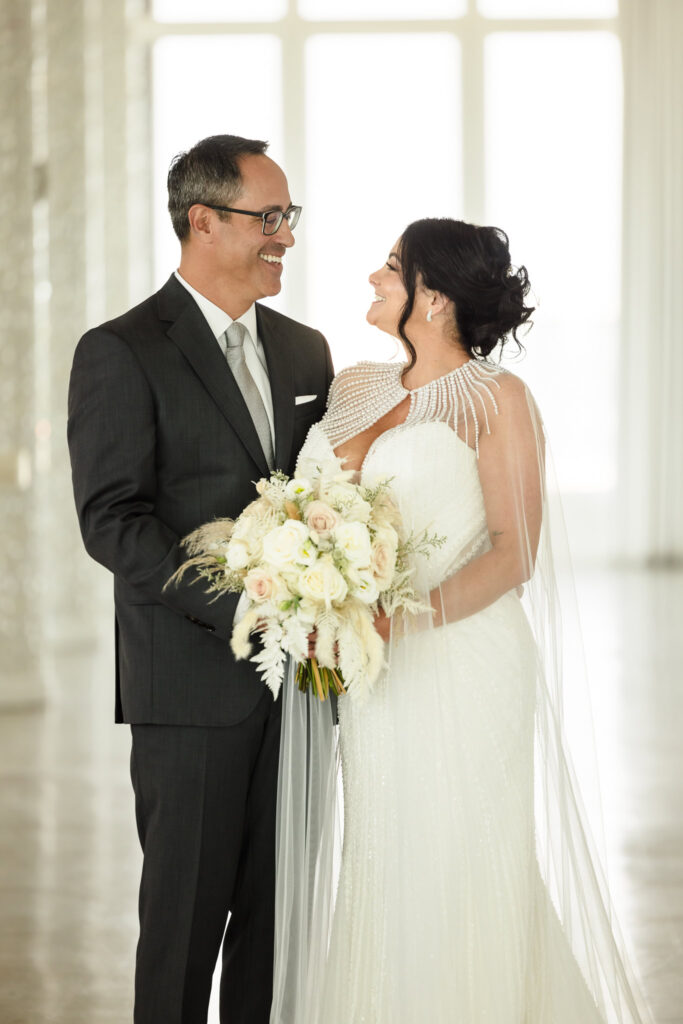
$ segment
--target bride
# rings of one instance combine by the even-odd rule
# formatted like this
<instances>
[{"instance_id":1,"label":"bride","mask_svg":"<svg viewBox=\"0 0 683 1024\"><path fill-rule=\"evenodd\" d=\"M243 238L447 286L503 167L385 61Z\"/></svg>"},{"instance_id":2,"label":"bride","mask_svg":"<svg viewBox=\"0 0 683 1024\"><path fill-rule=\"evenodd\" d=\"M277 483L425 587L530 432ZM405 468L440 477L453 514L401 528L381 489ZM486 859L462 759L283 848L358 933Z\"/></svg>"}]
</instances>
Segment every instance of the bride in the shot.
<instances>
[{"instance_id":1,"label":"bride","mask_svg":"<svg viewBox=\"0 0 683 1024\"><path fill-rule=\"evenodd\" d=\"M433 613L410 620L377 616L376 627L386 642L386 670L365 703L344 696L338 701L339 745L343 783L343 851L335 854L336 762L335 729L330 709L285 685L278 804L276 947L272 1024L589 1024L644 1021L623 956L566 750L560 649L546 497L544 432L538 409L523 382L488 359L529 317L527 272L511 268L507 236L500 230L442 218L411 223L370 282L376 291L367 321L402 340L408 362L397 364L362 363L342 371L332 385L327 413L310 431L296 471L303 476L334 456L368 485L390 476L407 531L438 533L446 542L429 557L416 558L414 583Z\"/></svg>"}]
</instances>

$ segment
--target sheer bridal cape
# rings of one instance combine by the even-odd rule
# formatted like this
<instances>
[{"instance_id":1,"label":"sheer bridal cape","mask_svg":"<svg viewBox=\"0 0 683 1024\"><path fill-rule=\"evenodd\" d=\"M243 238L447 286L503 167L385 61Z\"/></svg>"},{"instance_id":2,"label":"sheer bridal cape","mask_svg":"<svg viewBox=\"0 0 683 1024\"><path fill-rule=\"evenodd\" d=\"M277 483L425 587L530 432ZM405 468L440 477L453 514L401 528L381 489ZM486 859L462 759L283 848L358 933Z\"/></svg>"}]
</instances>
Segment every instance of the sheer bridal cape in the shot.
<instances>
[{"instance_id":1,"label":"sheer bridal cape","mask_svg":"<svg viewBox=\"0 0 683 1024\"><path fill-rule=\"evenodd\" d=\"M390 477L407 531L436 533L446 540L429 558L416 557L414 582L434 614L393 622L384 671L368 698L340 697L337 729L332 708L298 692L290 674L284 685L278 804L275 963L271 1024L627 1024L648 1020L630 975L569 753L570 741L589 739L590 720L580 673L566 674L569 642L561 627L552 550L556 525L546 484L544 431L534 400L519 378L489 363L475 360L410 393L402 386L402 364L360 364L337 375L325 418L311 429L299 459L298 474L311 475L335 450L403 402L408 410L404 423L379 435L368 452L360 473L363 484Z\"/></svg>"}]
</instances>

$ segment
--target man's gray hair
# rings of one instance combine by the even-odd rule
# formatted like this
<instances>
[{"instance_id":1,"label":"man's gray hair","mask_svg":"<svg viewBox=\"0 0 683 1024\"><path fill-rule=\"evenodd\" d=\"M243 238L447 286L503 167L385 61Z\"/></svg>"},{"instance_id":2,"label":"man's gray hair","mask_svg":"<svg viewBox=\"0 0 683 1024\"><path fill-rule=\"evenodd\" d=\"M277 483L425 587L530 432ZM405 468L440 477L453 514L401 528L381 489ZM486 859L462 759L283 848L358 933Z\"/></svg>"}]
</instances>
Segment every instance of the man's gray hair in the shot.
<instances>
[{"instance_id":1,"label":"man's gray hair","mask_svg":"<svg viewBox=\"0 0 683 1024\"><path fill-rule=\"evenodd\" d=\"M188 236L190 229L188 214L190 207L197 202L229 206L240 194L243 188L238 159L248 155L264 155L269 143L258 140L251 140L232 135L217 135L202 139L189 150L175 156L168 171L168 207L175 233L182 243ZM228 219L230 214L219 214L223 218Z\"/></svg>"}]
</instances>

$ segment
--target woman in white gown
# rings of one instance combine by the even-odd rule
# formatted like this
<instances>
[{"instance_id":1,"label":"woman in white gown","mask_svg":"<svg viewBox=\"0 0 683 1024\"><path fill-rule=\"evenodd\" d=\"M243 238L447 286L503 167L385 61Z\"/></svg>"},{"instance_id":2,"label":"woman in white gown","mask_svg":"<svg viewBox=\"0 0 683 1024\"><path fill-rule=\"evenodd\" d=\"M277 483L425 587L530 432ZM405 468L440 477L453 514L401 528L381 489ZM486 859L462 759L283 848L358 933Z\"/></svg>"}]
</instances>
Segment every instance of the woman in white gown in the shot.
<instances>
[{"instance_id":1,"label":"woman in white gown","mask_svg":"<svg viewBox=\"0 0 683 1024\"><path fill-rule=\"evenodd\" d=\"M367 484L390 476L407 531L436 533L446 540L429 558L416 559L414 582L433 612L411 621L376 620L387 647L387 668L366 702L343 696L338 705L344 812L343 854L337 887L333 840L335 789L334 730L329 709L285 686L279 803L275 981L271 1024L589 1024L643 1021L611 917L602 875L590 844L564 741L560 634L557 626L545 482L545 441L537 409L523 382L487 359L529 316L527 270L511 268L507 237L497 230L443 219L419 221L407 227L382 268L369 277L376 294L367 320L402 340L409 362L400 364L363 363L340 372L332 387L327 414L310 432L298 463L302 474L337 456Z\"/></svg>"}]
</instances>

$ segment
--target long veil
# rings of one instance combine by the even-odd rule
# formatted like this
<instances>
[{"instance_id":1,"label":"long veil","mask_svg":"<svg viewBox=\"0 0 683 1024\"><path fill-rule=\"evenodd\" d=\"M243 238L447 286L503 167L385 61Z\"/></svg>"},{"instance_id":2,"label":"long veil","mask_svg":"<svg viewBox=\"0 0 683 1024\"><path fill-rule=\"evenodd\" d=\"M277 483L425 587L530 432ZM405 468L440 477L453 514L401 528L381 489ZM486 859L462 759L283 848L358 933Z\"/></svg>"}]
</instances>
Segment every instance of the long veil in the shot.
<instances>
[{"instance_id":1,"label":"long veil","mask_svg":"<svg viewBox=\"0 0 683 1024\"><path fill-rule=\"evenodd\" d=\"M375 461L382 469L395 463L399 503L411 529L435 523L450 536L442 557L415 566L415 581L435 613L396 623L386 650L386 669L373 694L375 733L362 732L364 744L341 752L332 708L298 692L291 667L284 688L278 802L275 961L271 1024L322 1024L335 1004L365 986L377 985L377 1020L421 1020L421 1000L436 988L453 989L434 999L431 1021L451 1021L446 1009L458 999L463 1020L549 1024L644 1024L649 1020L616 923L601 857L598 786L589 752L594 746L588 689L576 648L580 641L572 615L561 618L556 560L566 549L562 517L550 471L547 438L534 400L518 379L487 363L470 364L463 374L413 398L406 425L420 427L412 434L399 428ZM487 473L507 529L514 525L517 562L526 566L520 581L494 601L472 611L472 565L492 549L491 525L481 516L479 482ZM379 418L378 381L361 364L333 386L327 420L313 430L301 456L310 462L337 444L335 402L365 396L357 405ZM334 905L339 885L342 772L346 794L345 861L364 895L357 906ZM339 700L342 740L356 744L364 710L351 694ZM342 923L350 918L374 954L370 964L356 962ZM486 439L495 431L504 431L503 458L489 462ZM423 911L408 931L401 908L412 899ZM381 388L386 405L402 397L387 384ZM571 758L581 744L581 787ZM383 798L362 811L373 787ZM412 975L419 961L423 975L417 986Z\"/></svg>"}]
</instances>

